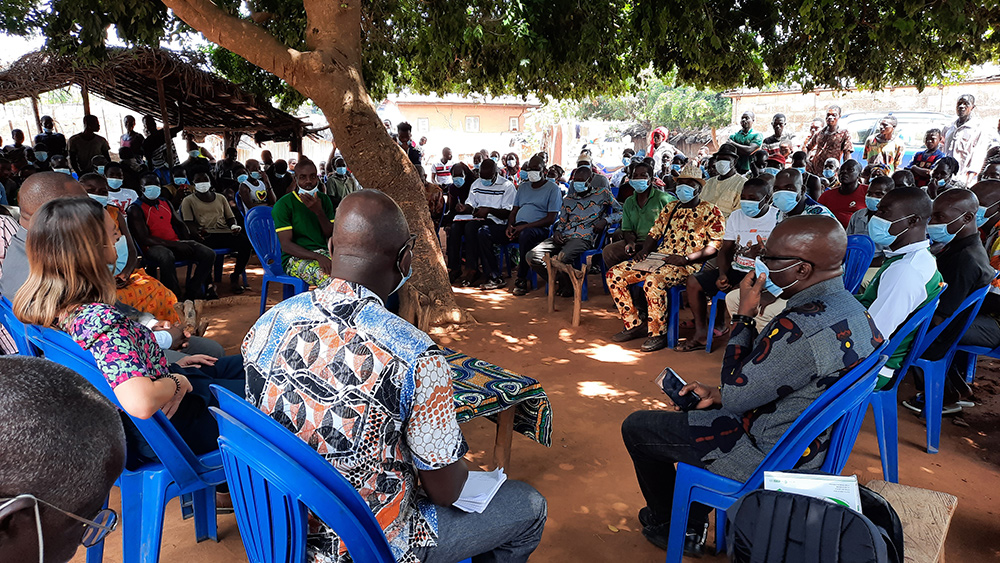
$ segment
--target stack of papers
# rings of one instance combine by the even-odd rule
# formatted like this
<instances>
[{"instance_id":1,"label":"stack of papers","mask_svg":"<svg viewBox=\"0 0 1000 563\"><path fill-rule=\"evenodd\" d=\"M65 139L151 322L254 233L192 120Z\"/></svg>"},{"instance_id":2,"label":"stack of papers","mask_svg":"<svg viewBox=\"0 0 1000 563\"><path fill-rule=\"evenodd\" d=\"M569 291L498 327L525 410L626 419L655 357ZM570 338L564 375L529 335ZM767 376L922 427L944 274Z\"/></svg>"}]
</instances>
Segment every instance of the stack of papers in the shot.
<instances>
[{"instance_id":1,"label":"stack of papers","mask_svg":"<svg viewBox=\"0 0 1000 563\"><path fill-rule=\"evenodd\" d=\"M764 489L805 495L821 499L861 512L860 494L856 475L840 476L776 472L764 471Z\"/></svg>"},{"instance_id":2,"label":"stack of papers","mask_svg":"<svg viewBox=\"0 0 1000 563\"><path fill-rule=\"evenodd\" d=\"M470 471L466 482L458 500L453 503L455 507L466 512L482 513L487 507L501 486L507 478L501 467L491 472Z\"/></svg>"},{"instance_id":3,"label":"stack of papers","mask_svg":"<svg viewBox=\"0 0 1000 563\"><path fill-rule=\"evenodd\" d=\"M654 272L664 265L667 255L662 253L652 252L643 260L632 264L632 269L636 271L650 272Z\"/></svg>"}]
</instances>

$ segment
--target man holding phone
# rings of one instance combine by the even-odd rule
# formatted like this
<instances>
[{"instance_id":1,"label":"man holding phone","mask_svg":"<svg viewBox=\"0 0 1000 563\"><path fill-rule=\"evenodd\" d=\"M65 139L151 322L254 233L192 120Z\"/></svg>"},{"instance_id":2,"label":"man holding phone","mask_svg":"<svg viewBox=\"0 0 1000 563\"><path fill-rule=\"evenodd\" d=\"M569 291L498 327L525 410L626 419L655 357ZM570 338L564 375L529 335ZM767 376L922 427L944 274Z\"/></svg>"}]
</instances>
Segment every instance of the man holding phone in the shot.
<instances>
[{"instance_id":1,"label":"man holding phone","mask_svg":"<svg viewBox=\"0 0 1000 563\"><path fill-rule=\"evenodd\" d=\"M717 474L740 481L747 479L794 420L839 377L876 350L884 341L864 307L844 288L841 267L848 243L842 226L833 218L822 216L790 217L775 227L755 263L756 276L748 276L740 283L740 309L735 316L718 387L695 382L684 385L677 393L679 397L695 392L700 399L690 410L682 411L671 401L671 410L636 411L622 423L623 440L634 463L639 485L648 506L638 512L644 535L653 545L666 549L675 479L674 462L682 462L708 469ZM691 507L684 551L689 554L701 554L707 534L709 508L696 504ZM785 308L759 335L753 321L764 290L788 300ZM805 452L796 467L815 470L822 465L828 447L829 433L825 433Z\"/></svg>"}]
</instances>

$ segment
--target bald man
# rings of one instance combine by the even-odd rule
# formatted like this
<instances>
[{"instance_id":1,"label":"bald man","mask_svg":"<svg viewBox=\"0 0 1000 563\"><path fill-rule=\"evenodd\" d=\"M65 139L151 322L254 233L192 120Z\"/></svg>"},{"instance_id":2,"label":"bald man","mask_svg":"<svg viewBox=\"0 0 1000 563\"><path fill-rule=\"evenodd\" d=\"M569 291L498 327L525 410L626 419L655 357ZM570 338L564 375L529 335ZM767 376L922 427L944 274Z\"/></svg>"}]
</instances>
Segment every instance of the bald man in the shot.
<instances>
[{"instance_id":1,"label":"bald man","mask_svg":"<svg viewBox=\"0 0 1000 563\"><path fill-rule=\"evenodd\" d=\"M942 247L937 254L938 268L948 286L942 294L932 322L935 326L954 313L965 299L974 291L992 282L995 272L989 261L989 257L981 241L976 224L979 202L974 192L966 189L954 188L940 193L934 201L932 214L927 230L932 241ZM971 391L956 366L965 365L962 358L955 358L947 376L944 394L944 414L954 414L973 404L962 400L970 395ZM940 359L960 335L957 326L963 320L960 316L928 348L923 357L932 360ZM975 331L970 327L968 334L972 340L991 339L995 334L1000 341L1000 328L984 319ZM921 393L902 402L904 406L916 412L922 412L924 400ZM984 303L981 314L994 314L998 311L996 295L992 293ZM916 370L916 381L918 390L924 385L920 370ZM973 336L978 331L984 332L979 336Z\"/></svg>"},{"instance_id":2,"label":"bald man","mask_svg":"<svg viewBox=\"0 0 1000 563\"><path fill-rule=\"evenodd\" d=\"M929 251L930 242L927 238L926 228L932 211L932 201L923 189L912 187L894 189L881 198L874 214L868 222L869 237L885 248L885 259L858 299L868 310L880 332L888 337L892 336L900 325L913 313L935 298L941 291L942 278L933 255ZM904 337L880 372L877 388L881 389L891 381L911 346L915 332ZM878 180L892 181L881 176Z\"/></svg>"},{"instance_id":3,"label":"bald man","mask_svg":"<svg viewBox=\"0 0 1000 563\"><path fill-rule=\"evenodd\" d=\"M732 330L721 370L721 388L696 382L685 385L680 394L695 392L701 399L692 410L672 412L668 410L637 411L622 424L623 439L635 466L638 482L647 505L638 513L644 536L655 545L666 548L674 488L675 462L689 463L735 480L745 481L770 451L790 424L846 370L874 352L884 340L863 306L844 287L841 268L848 240L840 223L831 217L792 217L775 226L755 264L758 275L747 275L740 285L740 307L732 322ZM702 553L708 527L708 509L702 505L692 504L684 552L695 555ZM788 305L758 334L753 321L765 290L786 299ZM796 464L801 469L818 469L822 465L828 446L826 433Z\"/></svg>"},{"instance_id":4,"label":"bald man","mask_svg":"<svg viewBox=\"0 0 1000 563\"><path fill-rule=\"evenodd\" d=\"M456 421L450 367L443 353L428 336L386 309L383 303L410 278L414 239L398 205L382 192L368 189L347 195L341 203L330 244L330 284L280 303L259 319L244 341L248 400L319 451L365 497L399 560L454 561L482 554L493 560L525 561L540 541L546 515L546 500L528 484L507 480L482 514L466 513L451 506L460 495L469 473L462 456L468 451ZM308 545L310 561L318 555L341 562L339 541L329 528L323 528L320 541ZM421 487L428 500L417 498Z\"/></svg>"},{"instance_id":5,"label":"bald man","mask_svg":"<svg viewBox=\"0 0 1000 563\"><path fill-rule=\"evenodd\" d=\"M67 174L52 172L39 172L29 177L22 186L19 193L20 213L20 224L10 241L5 254L0 261L0 293L12 301L16 292L25 282L29 270L25 247L28 227L33 213L45 203L53 199L64 197L88 197L84 186Z\"/></svg>"},{"instance_id":6,"label":"bald man","mask_svg":"<svg viewBox=\"0 0 1000 563\"><path fill-rule=\"evenodd\" d=\"M985 236L985 247L989 256L991 266L995 269L1000 268L1000 223L998 219L1000 215L1000 180L985 180L977 183L970 188L977 197L979 204L976 221L981 234ZM993 280L994 292L1000 292L1000 281Z\"/></svg>"}]
</instances>

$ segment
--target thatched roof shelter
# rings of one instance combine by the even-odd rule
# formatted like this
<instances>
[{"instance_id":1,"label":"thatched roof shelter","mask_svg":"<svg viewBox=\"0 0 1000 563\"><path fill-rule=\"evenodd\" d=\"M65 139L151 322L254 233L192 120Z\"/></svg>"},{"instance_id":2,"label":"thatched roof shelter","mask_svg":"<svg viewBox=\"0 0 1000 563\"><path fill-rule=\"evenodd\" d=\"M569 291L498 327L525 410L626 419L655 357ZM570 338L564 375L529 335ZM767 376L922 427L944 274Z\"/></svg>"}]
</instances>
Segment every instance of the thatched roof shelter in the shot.
<instances>
[{"instance_id":1,"label":"thatched roof shelter","mask_svg":"<svg viewBox=\"0 0 1000 563\"><path fill-rule=\"evenodd\" d=\"M36 99L40 94L75 84L83 88L85 100L88 92L143 115L151 115L162 121L161 90L171 125L177 125L183 113L184 130L198 135L237 133L251 134L258 141L294 141L309 133L305 122L276 108L267 100L244 90L239 86L207 71L203 60L195 53L179 53L162 49L139 48L135 49L110 48L105 59L93 64L83 64L73 57L43 51L31 52L0 71L0 103L26 98Z\"/></svg>"}]
</instances>

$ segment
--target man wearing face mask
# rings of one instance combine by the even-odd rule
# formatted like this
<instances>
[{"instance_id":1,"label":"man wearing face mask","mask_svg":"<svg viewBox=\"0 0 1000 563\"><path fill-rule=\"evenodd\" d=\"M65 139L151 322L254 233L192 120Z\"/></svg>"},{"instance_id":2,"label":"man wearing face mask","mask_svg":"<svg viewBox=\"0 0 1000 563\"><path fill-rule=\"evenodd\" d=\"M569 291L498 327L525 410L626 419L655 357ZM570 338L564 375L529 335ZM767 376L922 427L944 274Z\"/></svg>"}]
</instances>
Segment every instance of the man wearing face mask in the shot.
<instances>
[{"instance_id":1,"label":"man wearing face mask","mask_svg":"<svg viewBox=\"0 0 1000 563\"><path fill-rule=\"evenodd\" d=\"M942 294L931 325L938 325L955 312L959 306L973 291L991 283L996 273L981 242L976 220L980 204L974 192L966 189L951 189L942 193L935 199L927 233L933 243L944 246L937 254L937 266L948 286ZM1000 341L1000 327L992 317L1000 311L996 294L990 293L961 343L981 345L994 341ZM966 366L965 357L960 354L954 360L945 381L943 414L954 414L974 404L963 399L972 394L957 366ZM940 359L954 342L965 319L960 316L929 346L923 357L932 360ZM915 397L902 401L903 406L915 412L921 412L924 405L923 395L918 393ZM923 389L923 377L919 370L915 370L916 389Z\"/></svg>"},{"instance_id":2,"label":"man wearing face mask","mask_svg":"<svg viewBox=\"0 0 1000 563\"><path fill-rule=\"evenodd\" d=\"M469 194L465 201L456 203L454 217L447 240L448 265L451 271L450 278L458 285L471 288L479 277L480 262L488 280L479 287L483 289L499 289L505 287L493 245L506 243L506 225L516 197L517 189L513 183L498 173L496 163L489 158L481 164L481 177L472 183ZM464 267L462 263L463 253L465 257Z\"/></svg>"},{"instance_id":3,"label":"man wearing face mask","mask_svg":"<svg viewBox=\"0 0 1000 563\"><path fill-rule=\"evenodd\" d=\"M428 336L386 309L383 303L411 277L415 236L411 234L400 207L381 191L365 189L344 198L329 246L332 281L326 287L288 299L271 308L255 325L244 342L248 401L305 441L347 477L368 504L400 560L455 561L482 554L482 560L526 561L541 537L546 515L545 499L531 487L518 481L506 480L482 514L467 514L451 506L462 490L470 471L462 458L468 449L456 420L451 374L445 355ZM306 547L309 560L341 561L341 542L331 529L322 524L316 535L311 535ZM365 358L390 358L371 368ZM323 421L319 432L313 421Z\"/></svg>"},{"instance_id":4,"label":"man wearing face mask","mask_svg":"<svg viewBox=\"0 0 1000 563\"><path fill-rule=\"evenodd\" d=\"M897 187L889 177L879 177L874 179L868 188L865 200L865 208L857 211L852 215L846 229L847 235L869 235L868 226L870 220L874 215L882 198ZM863 289L881 266L885 256L886 246L874 240L876 249L871 266L865 275L862 284Z\"/></svg>"},{"instance_id":5,"label":"man wearing face mask","mask_svg":"<svg viewBox=\"0 0 1000 563\"><path fill-rule=\"evenodd\" d=\"M716 205L722 213L724 217L728 217L731 213L740 207L740 195L746 178L738 173L735 166L738 156L734 145L727 143L722 145L715 155L715 161L714 165L717 175L708 179L701 195L702 200Z\"/></svg>"},{"instance_id":6,"label":"man wearing face mask","mask_svg":"<svg viewBox=\"0 0 1000 563\"><path fill-rule=\"evenodd\" d=\"M41 117L42 131L34 137L34 145L43 144L47 147L49 156L61 155L66 156L66 139L62 133L55 132L54 127L54 119L50 116L46 115Z\"/></svg>"},{"instance_id":7,"label":"man wearing face mask","mask_svg":"<svg viewBox=\"0 0 1000 563\"><path fill-rule=\"evenodd\" d=\"M834 214L824 206L820 204L804 193L803 188L802 175L796 168L782 170L775 178L773 200L774 205L779 211L778 222L783 221L786 217L801 215L824 215L835 218Z\"/></svg>"},{"instance_id":8,"label":"man wearing face mask","mask_svg":"<svg viewBox=\"0 0 1000 563\"><path fill-rule=\"evenodd\" d=\"M688 301L694 318L695 335L676 346L676 351L691 351L706 347L708 331L715 328L708 325L706 298L712 298L721 291L727 292L737 287L746 275L754 270L754 261L777 223L777 209L770 205L772 187L761 178L752 178L744 184L741 194L741 207L727 218L722 244L716 259L717 268L704 270L688 277L687 282Z\"/></svg>"},{"instance_id":9,"label":"man wearing face mask","mask_svg":"<svg viewBox=\"0 0 1000 563\"><path fill-rule=\"evenodd\" d=\"M60 154L51 158L52 171L70 176L77 180L77 174L71 170L68 159Z\"/></svg>"},{"instance_id":10,"label":"man wearing face mask","mask_svg":"<svg viewBox=\"0 0 1000 563\"><path fill-rule=\"evenodd\" d=\"M839 173L839 184L838 188L825 191L820 197L818 203L829 209L845 228L848 224L853 214L864 207L867 187L859 184L861 167L857 161L850 159L841 166Z\"/></svg>"},{"instance_id":11,"label":"man wearing face mask","mask_svg":"<svg viewBox=\"0 0 1000 563\"><path fill-rule=\"evenodd\" d=\"M802 176L803 187L805 194L815 200L819 200L824 190L821 179L819 176L808 171L806 167L807 155L804 151L798 151L793 153L791 158L792 162L791 168L798 170ZM835 160L837 168L841 161ZM824 171L826 166L824 165Z\"/></svg>"},{"instance_id":12,"label":"man wearing face mask","mask_svg":"<svg viewBox=\"0 0 1000 563\"><path fill-rule=\"evenodd\" d=\"M347 168L346 162L343 158L338 156L334 161L333 173L328 176L326 185L328 194L333 198L335 206L339 206L339 203L348 195L362 189L360 184L352 173ZM449 169L449 184L451 183Z\"/></svg>"},{"instance_id":13,"label":"man wearing face mask","mask_svg":"<svg viewBox=\"0 0 1000 563\"><path fill-rule=\"evenodd\" d=\"M985 247L990 257L990 263L995 269L1000 267L1000 228L1000 224L997 220L1000 213L1000 180L984 180L975 184L971 189L979 201L979 206L976 218L976 222L985 243ZM997 293L1000 293L1000 281L993 281Z\"/></svg>"},{"instance_id":14,"label":"man wearing face mask","mask_svg":"<svg viewBox=\"0 0 1000 563\"><path fill-rule=\"evenodd\" d=\"M632 259L610 269L606 276L611 295L624 323L624 329L611 337L614 342L626 342L649 334L641 349L648 352L664 348L667 343L667 292L670 287L683 284L689 276L697 271L699 265L715 255L721 245L724 229L724 219L718 206L699 198L704 182L700 169L691 161L681 172L677 180L676 195L679 201L665 206L648 233L641 248ZM648 308L648 325L640 318L629 291L629 286L644 281L643 289ZM663 264L650 272L634 268L654 251L665 256Z\"/></svg>"},{"instance_id":15,"label":"man wearing face mask","mask_svg":"<svg viewBox=\"0 0 1000 563\"><path fill-rule=\"evenodd\" d=\"M232 292L237 295L241 294L246 290L241 281L252 252L251 245L247 236L237 222L231 207L224 196L213 191L210 177L204 173L194 175L194 193L183 199L180 209L181 216L195 240L213 249L234 249L238 252L233 272L230 276ZM235 171L245 183L247 175L241 164Z\"/></svg>"},{"instance_id":16,"label":"man wearing face mask","mask_svg":"<svg viewBox=\"0 0 1000 563\"><path fill-rule=\"evenodd\" d=\"M117 206L123 213L134 203L139 199L138 193L134 190L123 187L123 171L121 165L112 161L105 167L105 175L107 179L108 187L108 204Z\"/></svg>"},{"instance_id":17,"label":"man wearing face mask","mask_svg":"<svg viewBox=\"0 0 1000 563\"><path fill-rule=\"evenodd\" d=\"M625 200L623 206L621 228L623 239L605 246L602 252L602 257L606 269L610 269L632 257L641 246L663 208L671 202L677 201L676 197L658 189L651 189L652 168L643 162L634 165L629 183L635 192Z\"/></svg>"},{"instance_id":18,"label":"man wearing face mask","mask_svg":"<svg viewBox=\"0 0 1000 563\"><path fill-rule=\"evenodd\" d=\"M209 174L211 171L211 164L208 159L203 157L200 149L193 139L187 139L187 158L180 165L184 170L184 176L187 178L193 178L196 174L201 173Z\"/></svg>"},{"instance_id":19,"label":"man wearing face mask","mask_svg":"<svg viewBox=\"0 0 1000 563\"><path fill-rule=\"evenodd\" d=\"M310 285L324 287L329 283L330 259L327 247L328 240L332 233L336 209L331 198L319 190L319 180L316 165L304 157L297 165L295 171L295 188L277 201L272 210L275 226L281 246L284 271L290 275L298 277Z\"/></svg>"},{"instance_id":20,"label":"man wearing face mask","mask_svg":"<svg viewBox=\"0 0 1000 563\"><path fill-rule=\"evenodd\" d=\"M518 185L514 203L507 222L506 234L509 240L517 241L520 253L516 279L512 293L519 296L528 293L527 277L529 266L527 255L537 244L548 238L549 228L555 221L562 206L562 193L555 181L546 178L546 170L541 156L537 154L525 165L527 180Z\"/></svg>"},{"instance_id":21,"label":"man wearing face mask","mask_svg":"<svg viewBox=\"0 0 1000 563\"><path fill-rule=\"evenodd\" d=\"M288 164L284 159L275 160L273 165L267 168L266 173L268 177L270 185L274 193L276 199L280 199L292 189L294 179L292 174L288 170Z\"/></svg>"},{"instance_id":22,"label":"man wearing face mask","mask_svg":"<svg viewBox=\"0 0 1000 563\"><path fill-rule=\"evenodd\" d=\"M616 188L620 187L622 183L628 176L628 168L631 163L632 165L632 160L635 155L635 151L631 148L627 148L623 151L622 160L622 165L619 167L609 168L608 171L612 173L610 180L610 185Z\"/></svg>"},{"instance_id":23,"label":"man wearing face mask","mask_svg":"<svg viewBox=\"0 0 1000 563\"><path fill-rule=\"evenodd\" d=\"M527 255L530 266L542 280L547 279L547 270L544 260L546 253L565 264L573 264L584 251L591 249L602 231L610 224L620 222L622 205L611 195L607 178L594 174L590 166L582 166L574 170L570 193L563 199L558 219L555 224L553 236L536 245ZM573 295L573 289L566 274L562 274L555 281L556 295L569 297ZM605 211L610 207L610 214Z\"/></svg>"},{"instance_id":24,"label":"man wearing face mask","mask_svg":"<svg viewBox=\"0 0 1000 563\"><path fill-rule=\"evenodd\" d=\"M162 191L157 175L149 174L143 177L143 191L137 203L127 209L128 223L138 245L142 248L148 271L153 276L159 270L159 280L177 296L178 300L217 299L218 295L213 284L206 285L211 276L216 256L212 249L194 240L186 225L175 211L171 203L161 198ZM178 260L192 260L195 264L195 271L182 296L175 265Z\"/></svg>"},{"instance_id":25,"label":"man wearing face mask","mask_svg":"<svg viewBox=\"0 0 1000 563\"><path fill-rule=\"evenodd\" d=\"M37 171L50 171L49 160L49 152L47 146L43 143L37 143L31 151L32 161Z\"/></svg>"},{"instance_id":26,"label":"man wearing face mask","mask_svg":"<svg viewBox=\"0 0 1000 563\"><path fill-rule=\"evenodd\" d=\"M763 254L755 259L758 276L747 275L740 284L741 306L734 318L721 372L721 388L692 381L681 390L681 396L693 392L701 399L692 410L677 413L664 409L634 412L622 424L623 441L633 461L646 506L638 514L646 540L665 549L670 525L675 476L674 462L681 461L739 481L747 479L804 410L853 366L875 352L885 340L862 305L844 287L841 267L848 243L843 229L834 218L794 217L776 225L765 245ZM690 510L684 549L688 554L701 555L707 534L709 508L694 502ZM759 334L753 322L763 292L772 290L788 300L788 306ZM797 460L796 467L807 471L821 468L829 446L830 432L826 432Z\"/></svg>"},{"instance_id":27,"label":"man wearing face mask","mask_svg":"<svg viewBox=\"0 0 1000 563\"><path fill-rule=\"evenodd\" d=\"M938 194L953 188L966 189L966 185L956 179L955 175L959 168L958 161L951 157L946 156L937 160L931 169L930 178L927 188L927 193L932 199L936 198Z\"/></svg>"},{"instance_id":28,"label":"man wearing face mask","mask_svg":"<svg viewBox=\"0 0 1000 563\"><path fill-rule=\"evenodd\" d=\"M885 260L858 299L866 307L880 332L891 337L910 315L937 296L941 290L942 278L933 255L928 250L930 245L926 230L933 203L923 190L916 188L899 188L888 192L879 202L875 213L868 222L868 233L872 240L885 247ZM877 389L885 387L892 379L910 348L915 332L905 337L880 372Z\"/></svg>"}]
</instances>

